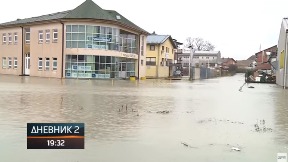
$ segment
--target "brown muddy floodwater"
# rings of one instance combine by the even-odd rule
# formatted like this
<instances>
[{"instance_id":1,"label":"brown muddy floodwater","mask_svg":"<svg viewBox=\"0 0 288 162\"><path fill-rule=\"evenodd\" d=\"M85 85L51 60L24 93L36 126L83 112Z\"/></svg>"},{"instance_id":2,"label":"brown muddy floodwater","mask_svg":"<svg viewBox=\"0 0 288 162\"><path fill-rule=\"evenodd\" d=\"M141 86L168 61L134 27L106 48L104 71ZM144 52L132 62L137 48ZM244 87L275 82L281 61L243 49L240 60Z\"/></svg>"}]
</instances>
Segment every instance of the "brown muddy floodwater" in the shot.
<instances>
[{"instance_id":1,"label":"brown muddy floodwater","mask_svg":"<svg viewBox=\"0 0 288 162\"><path fill-rule=\"evenodd\" d=\"M276 85L266 84L253 84L254 88L243 87L242 92L238 91L244 82L244 75L240 74L231 77L225 77L191 82L187 81L146 80L138 82L118 80L112 85L112 80L65 80L42 78L0 75L0 142L0 161L7 162L134 162L189 162L193 161L202 162L256 162L267 162L276 161L277 153L288 153L288 91ZM46 122L60 123L67 122L85 122L85 150L26 150L26 123L33 123ZM119 108L127 104L129 112L123 111L119 112ZM232 150L233 146L238 148L242 151ZM160 111L165 113L156 113Z\"/></svg>"}]
</instances>

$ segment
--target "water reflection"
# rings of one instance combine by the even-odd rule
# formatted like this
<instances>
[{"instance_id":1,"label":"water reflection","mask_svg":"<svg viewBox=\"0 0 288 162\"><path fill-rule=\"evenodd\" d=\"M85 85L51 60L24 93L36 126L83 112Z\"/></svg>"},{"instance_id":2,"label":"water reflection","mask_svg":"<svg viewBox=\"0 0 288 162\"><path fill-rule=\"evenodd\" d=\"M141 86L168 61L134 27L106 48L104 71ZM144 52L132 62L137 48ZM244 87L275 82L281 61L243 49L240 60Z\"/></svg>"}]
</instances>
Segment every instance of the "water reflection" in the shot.
<instances>
[{"instance_id":1,"label":"water reflection","mask_svg":"<svg viewBox=\"0 0 288 162\"><path fill-rule=\"evenodd\" d=\"M287 137L288 131L288 109L287 104L288 106L288 99L287 101L288 95L288 94L287 90L285 90L278 88L278 92L273 95L273 101L275 105L275 126L275 130L274 130L276 134L275 138L277 142L279 145L283 145L284 144L288 146L288 135Z\"/></svg>"}]
</instances>

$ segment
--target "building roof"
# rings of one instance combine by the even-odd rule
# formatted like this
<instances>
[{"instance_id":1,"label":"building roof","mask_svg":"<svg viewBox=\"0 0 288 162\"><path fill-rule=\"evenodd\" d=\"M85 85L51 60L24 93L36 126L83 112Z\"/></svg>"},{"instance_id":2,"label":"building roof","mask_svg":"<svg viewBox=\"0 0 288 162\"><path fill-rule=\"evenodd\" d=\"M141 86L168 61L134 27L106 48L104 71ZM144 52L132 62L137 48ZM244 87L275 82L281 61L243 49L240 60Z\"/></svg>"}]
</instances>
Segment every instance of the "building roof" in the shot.
<instances>
[{"instance_id":1,"label":"building roof","mask_svg":"<svg viewBox=\"0 0 288 162\"><path fill-rule=\"evenodd\" d=\"M18 19L14 21L4 23L0 24L0 27L2 27L14 25L20 25L34 22L38 22L50 20L54 20L63 18L72 10L70 10L66 11L60 12L44 15L36 17L22 19Z\"/></svg>"},{"instance_id":2,"label":"building roof","mask_svg":"<svg viewBox=\"0 0 288 162\"><path fill-rule=\"evenodd\" d=\"M221 58L221 62L224 63L225 63L232 59L236 64L237 61L232 58Z\"/></svg>"},{"instance_id":3,"label":"building roof","mask_svg":"<svg viewBox=\"0 0 288 162\"><path fill-rule=\"evenodd\" d=\"M75 9L51 14L44 15L36 17L22 19L18 19L14 21L4 23L0 24L0 28L18 25L28 24L30 23L48 21L56 20L85 19L106 20L119 23L123 25L128 26L136 30L138 30L146 34L150 33L146 31L133 23L117 12L113 10L105 10L100 7L91 0L87 0L77 7Z\"/></svg>"},{"instance_id":4,"label":"building roof","mask_svg":"<svg viewBox=\"0 0 288 162\"><path fill-rule=\"evenodd\" d=\"M237 60L236 66L237 65L239 67L248 67L252 65L250 64L252 64L254 60Z\"/></svg>"},{"instance_id":5,"label":"building roof","mask_svg":"<svg viewBox=\"0 0 288 162\"><path fill-rule=\"evenodd\" d=\"M175 43L170 35L160 35L152 34L147 36L147 41L146 39L147 44L162 44L168 39L170 40L174 48L178 48L177 47Z\"/></svg>"},{"instance_id":6,"label":"building roof","mask_svg":"<svg viewBox=\"0 0 288 162\"><path fill-rule=\"evenodd\" d=\"M72 10L63 18L72 19L89 19L106 20L115 20L116 18L115 16L115 18L96 4L91 0L87 0L84 2L73 10Z\"/></svg>"},{"instance_id":7,"label":"building roof","mask_svg":"<svg viewBox=\"0 0 288 162\"><path fill-rule=\"evenodd\" d=\"M218 56L218 54L221 54L220 51L195 51L194 54L194 56Z\"/></svg>"},{"instance_id":8,"label":"building roof","mask_svg":"<svg viewBox=\"0 0 288 162\"><path fill-rule=\"evenodd\" d=\"M255 54L255 55L262 54L263 51L268 51L272 52L277 50L277 45L275 45L273 46L268 48L260 51L256 53Z\"/></svg>"},{"instance_id":9,"label":"building roof","mask_svg":"<svg viewBox=\"0 0 288 162\"><path fill-rule=\"evenodd\" d=\"M247 60L252 60L252 61L256 60L256 56L254 55L250 56Z\"/></svg>"}]
</instances>

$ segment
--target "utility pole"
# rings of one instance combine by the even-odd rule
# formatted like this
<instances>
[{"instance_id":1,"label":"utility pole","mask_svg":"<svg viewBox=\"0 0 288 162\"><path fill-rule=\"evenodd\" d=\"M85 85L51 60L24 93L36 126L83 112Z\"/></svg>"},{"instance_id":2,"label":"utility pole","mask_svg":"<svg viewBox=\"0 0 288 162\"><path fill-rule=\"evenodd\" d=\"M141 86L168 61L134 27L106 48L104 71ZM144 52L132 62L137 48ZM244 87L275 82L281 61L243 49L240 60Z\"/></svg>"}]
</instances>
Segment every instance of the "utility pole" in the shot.
<instances>
[{"instance_id":1,"label":"utility pole","mask_svg":"<svg viewBox=\"0 0 288 162\"><path fill-rule=\"evenodd\" d=\"M191 76L192 68L191 64L193 63L193 59L194 51L192 50L194 50L192 45L191 45L187 48L190 48L190 52L189 63L189 80L192 80L193 78L192 74Z\"/></svg>"}]
</instances>

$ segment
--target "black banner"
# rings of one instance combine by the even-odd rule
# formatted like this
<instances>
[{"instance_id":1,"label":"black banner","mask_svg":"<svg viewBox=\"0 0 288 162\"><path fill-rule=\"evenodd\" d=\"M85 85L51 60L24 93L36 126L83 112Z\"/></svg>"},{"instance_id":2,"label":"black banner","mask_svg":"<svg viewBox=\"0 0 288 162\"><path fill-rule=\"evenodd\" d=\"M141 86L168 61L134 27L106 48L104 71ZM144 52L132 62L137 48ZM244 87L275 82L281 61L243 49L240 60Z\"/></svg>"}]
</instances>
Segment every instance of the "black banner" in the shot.
<instances>
[{"instance_id":1,"label":"black banner","mask_svg":"<svg viewBox=\"0 0 288 162\"><path fill-rule=\"evenodd\" d=\"M84 131L85 133L84 127L84 123L27 123L27 149L84 149Z\"/></svg>"}]
</instances>

